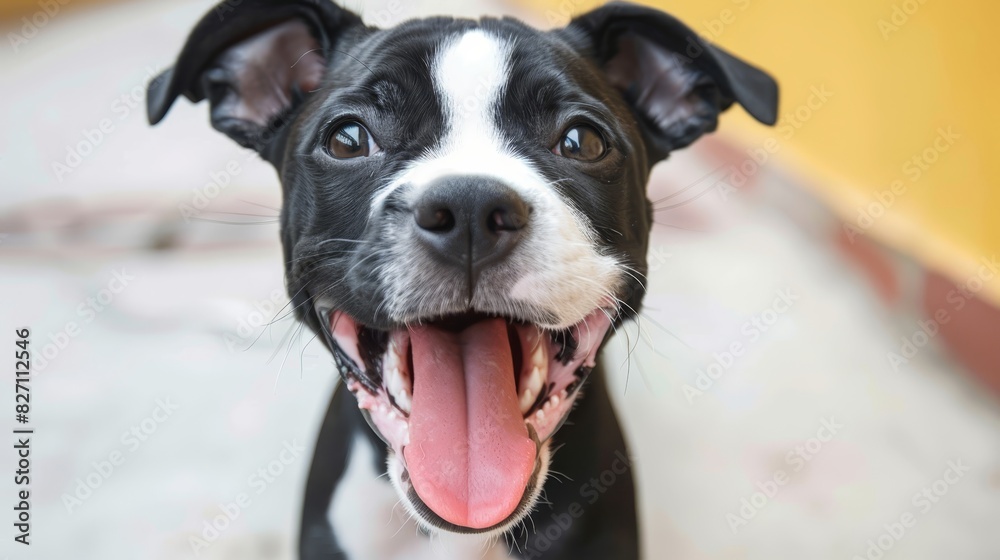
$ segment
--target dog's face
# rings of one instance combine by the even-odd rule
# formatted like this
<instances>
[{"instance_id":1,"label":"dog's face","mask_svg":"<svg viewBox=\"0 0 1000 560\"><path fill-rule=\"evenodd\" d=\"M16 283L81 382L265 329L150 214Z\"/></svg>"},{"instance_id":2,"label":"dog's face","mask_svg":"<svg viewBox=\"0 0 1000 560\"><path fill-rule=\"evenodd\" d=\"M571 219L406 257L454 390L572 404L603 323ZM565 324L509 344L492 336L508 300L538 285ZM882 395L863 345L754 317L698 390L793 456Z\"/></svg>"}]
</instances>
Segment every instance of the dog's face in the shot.
<instances>
[{"instance_id":1,"label":"dog's face","mask_svg":"<svg viewBox=\"0 0 1000 560\"><path fill-rule=\"evenodd\" d=\"M327 340L344 381L389 450L388 474L407 508L430 528L464 532L504 531L530 511L546 476L552 438L569 413L613 325L635 314L641 303L652 211L644 191L652 164L716 127L718 114L737 100L761 121L774 122L777 89L764 73L705 43L683 25L662 13L630 5L610 5L577 19L568 28L542 33L513 20L420 19L385 31L362 26L358 17L325 1L246 0L208 15L193 33L175 68L153 83L150 93L150 120L158 122L178 95L211 100L213 125L275 164L284 188L282 228L288 288L299 316Z\"/></svg>"}]
</instances>

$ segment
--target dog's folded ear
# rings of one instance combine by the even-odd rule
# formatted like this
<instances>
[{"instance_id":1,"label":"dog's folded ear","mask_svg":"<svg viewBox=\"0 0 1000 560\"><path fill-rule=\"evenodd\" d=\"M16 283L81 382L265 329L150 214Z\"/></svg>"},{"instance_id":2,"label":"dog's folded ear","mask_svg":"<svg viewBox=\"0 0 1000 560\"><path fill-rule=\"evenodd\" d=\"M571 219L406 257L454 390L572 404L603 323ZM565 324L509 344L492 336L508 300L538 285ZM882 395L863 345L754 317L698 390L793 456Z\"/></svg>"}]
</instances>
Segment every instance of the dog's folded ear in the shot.
<instances>
[{"instance_id":1,"label":"dog's folded ear","mask_svg":"<svg viewBox=\"0 0 1000 560\"><path fill-rule=\"evenodd\" d=\"M768 74L702 39L692 30L676 19L658 10L632 4L615 2L575 18L567 29L574 41L582 40L613 86L620 91L636 113L650 141L651 156L658 160L674 150L687 146L700 136L716 129L719 114L737 102L760 122L770 125L776 123L778 106L778 85Z\"/></svg>"},{"instance_id":2,"label":"dog's folded ear","mask_svg":"<svg viewBox=\"0 0 1000 560\"><path fill-rule=\"evenodd\" d=\"M263 151L290 114L307 95L319 87L327 69L327 62L338 40L349 28L362 25L358 16L339 7L330 0L226 0L203 18L191 33L175 65L153 80L146 95L149 123L158 124L180 94L197 103L207 98L211 105L212 126L244 146Z\"/></svg>"}]
</instances>

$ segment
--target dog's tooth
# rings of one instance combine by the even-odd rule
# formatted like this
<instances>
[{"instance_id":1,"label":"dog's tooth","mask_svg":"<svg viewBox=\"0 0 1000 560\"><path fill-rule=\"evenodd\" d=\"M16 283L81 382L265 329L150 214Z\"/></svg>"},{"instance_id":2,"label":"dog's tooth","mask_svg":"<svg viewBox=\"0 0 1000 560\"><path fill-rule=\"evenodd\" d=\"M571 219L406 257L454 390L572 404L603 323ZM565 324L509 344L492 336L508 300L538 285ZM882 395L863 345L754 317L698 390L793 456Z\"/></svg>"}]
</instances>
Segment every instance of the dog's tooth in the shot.
<instances>
[{"instance_id":1,"label":"dog's tooth","mask_svg":"<svg viewBox=\"0 0 1000 560\"><path fill-rule=\"evenodd\" d=\"M397 336L393 336L390 341L390 346L389 350L395 359L400 363L404 363L407 359L407 339L401 339Z\"/></svg>"},{"instance_id":2,"label":"dog's tooth","mask_svg":"<svg viewBox=\"0 0 1000 560\"><path fill-rule=\"evenodd\" d=\"M522 414L526 414L534 402L535 396L532 390L528 389L522 393L520 399L519 403Z\"/></svg>"},{"instance_id":3,"label":"dog's tooth","mask_svg":"<svg viewBox=\"0 0 1000 560\"><path fill-rule=\"evenodd\" d=\"M522 413L526 413L531 405L533 404L535 399L542 391L547 381L547 364L544 364L540 367L533 365L530 374L522 378L520 403Z\"/></svg>"},{"instance_id":4,"label":"dog's tooth","mask_svg":"<svg viewBox=\"0 0 1000 560\"><path fill-rule=\"evenodd\" d=\"M411 408L412 404L410 394L405 392L395 398L395 401L401 410L407 414L407 415L411 413Z\"/></svg>"},{"instance_id":5,"label":"dog's tooth","mask_svg":"<svg viewBox=\"0 0 1000 560\"><path fill-rule=\"evenodd\" d=\"M555 396L552 396L549 402L551 402L553 407L557 407L560 403L560 397L557 395L553 395Z\"/></svg>"},{"instance_id":6,"label":"dog's tooth","mask_svg":"<svg viewBox=\"0 0 1000 560\"><path fill-rule=\"evenodd\" d=\"M543 368L547 369L548 361L546 346L544 343L544 334L536 329L531 341L533 345L533 349L531 361L533 366L543 369Z\"/></svg>"},{"instance_id":7,"label":"dog's tooth","mask_svg":"<svg viewBox=\"0 0 1000 560\"><path fill-rule=\"evenodd\" d=\"M401 347L395 338L392 338L384 358L383 371L386 378L385 382L386 387L397 401L401 398L405 398L410 396L412 392L411 382L405 364L405 356Z\"/></svg>"},{"instance_id":8,"label":"dog's tooth","mask_svg":"<svg viewBox=\"0 0 1000 560\"><path fill-rule=\"evenodd\" d=\"M526 414L535 402L539 395L543 393L548 380L549 359L546 341L546 334L535 327L525 337L523 341L526 348L530 348L530 357L525 361L522 371L519 386L520 392L519 403L522 414Z\"/></svg>"},{"instance_id":9,"label":"dog's tooth","mask_svg":"<svg viewBox=\"0 0 1000 560\"><path fill-rule=\"evenodd\" d=\"M401 389L400 375L397 367L395 367L391 364L386 364L384 367L384 379L386 388L391 395L395 396Z\"/></svg>"},{"instance_id":10,"label":"dog's tooth","mask_svg":"<svg viewBox=\"0 0 1000 560\"><path fill-rule=\"evenodd\" d=\"M388 347L385 354L384 359L385 367L387 370L396 367L398 368L402 362L401 353L394 338L390 338Z\"/></svg>"},{"instance_id":11,"label":"dog's tooth","mask_svg":"<svg viewBox=\"0 0 1000 560\"><path fill-rule=\"evenodd\" d=\"M536 413L536 417L539 422L544 421L545 417L545 414L543 409L539 409Z\"/></svg>"},{"instance_id":12,"label":"dog's tooth","mask_svg":"<svg viewBox=\"0 0 1000 560\"><path fill-rule=\"evenodd\" d=\"M408 414L411 408L411 394L408 377L402 373L398 367L393 366L385 370L386 384L386 389L393 398L397 406Z\"/></svg>"}]
</instances>

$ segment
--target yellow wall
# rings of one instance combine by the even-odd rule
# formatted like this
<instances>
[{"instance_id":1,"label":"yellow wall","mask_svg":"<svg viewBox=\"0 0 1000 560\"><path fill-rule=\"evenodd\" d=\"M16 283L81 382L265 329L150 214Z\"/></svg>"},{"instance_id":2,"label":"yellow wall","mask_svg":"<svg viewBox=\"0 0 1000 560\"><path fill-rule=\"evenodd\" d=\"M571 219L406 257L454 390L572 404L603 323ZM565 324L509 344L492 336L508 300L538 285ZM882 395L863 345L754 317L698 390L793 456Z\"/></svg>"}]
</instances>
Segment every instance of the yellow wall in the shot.
<instances>
[{"instance_id":1,"label":"yellow wall","mask_svg":"<svg viewBox=\"0 0 1000 560\"><path fill-rule=\"evenodd\" d=\"M1000 2L991 0L720 0L654 0L642 2L673 13L705 37L771 71L782 85L782 119L809 101L811 88L824 86L834 94L809 117L790 139L782 139L781 158L816 178L822 195L848 220L857 221L859 209L873 202L877 191L887 190L899 179L906 190L890 204L887 214L868 225L867 233L948 272L958 282L972 275L979 258L1000 255L1000 108ZM753 143L774 133L735 110L725 118L723 129ZM559 16L586 11L599 3L585 0L523 0L554 20ZM950 128L961 137L925 171L908 161L933 146L939 130ZM1000 302L1000 289L989 295Z\"/></svg>"},{"instance_id":2,"label":"yellow wall","mask_svg":"<svg viewBox=\"0 0 1000 560\"><path fill-rule=\"evenodd\" d=\"M36 17L39 22L44 20L47 6L50 15L60 13L67 9L74 9L82 5L97 3L96 0L47 0L44 6L39 4L39 0L0 0L0 24L5 24L15 31L20 31L24 24L22 17L30 18ZM55 6L59 6L56 12Z\"/></svg>"}]
</instances>

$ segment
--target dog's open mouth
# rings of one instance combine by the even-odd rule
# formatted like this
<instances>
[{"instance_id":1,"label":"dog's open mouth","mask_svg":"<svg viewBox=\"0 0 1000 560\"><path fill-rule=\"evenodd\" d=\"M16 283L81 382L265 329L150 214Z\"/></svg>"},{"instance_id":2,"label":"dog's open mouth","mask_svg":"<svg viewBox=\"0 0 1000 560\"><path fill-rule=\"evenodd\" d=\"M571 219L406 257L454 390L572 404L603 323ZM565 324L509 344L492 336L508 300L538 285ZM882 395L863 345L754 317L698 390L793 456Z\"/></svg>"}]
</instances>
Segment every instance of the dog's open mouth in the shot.
<instances>
[{"instance_id":1,"label":"dog's open mouth","mask_svg":"<svg viewBox=\"0 0 1000 560\"><path fill-rule=\"evenodd\" d=\"M473 313L447 317L392 331L377 331L363 326L344 313L332 311L326 317L337 366L373 428L399 457L405 469L402 478L432 515L453 528L480 531L500 526L519 511L536 482L541 445L554 434L565 420L582 385L595 364L596 355L611 326L611 311L599 308L575 325L561 332L545 331L531 324Z\"/></svg>"}]
</instances>

